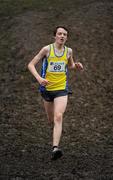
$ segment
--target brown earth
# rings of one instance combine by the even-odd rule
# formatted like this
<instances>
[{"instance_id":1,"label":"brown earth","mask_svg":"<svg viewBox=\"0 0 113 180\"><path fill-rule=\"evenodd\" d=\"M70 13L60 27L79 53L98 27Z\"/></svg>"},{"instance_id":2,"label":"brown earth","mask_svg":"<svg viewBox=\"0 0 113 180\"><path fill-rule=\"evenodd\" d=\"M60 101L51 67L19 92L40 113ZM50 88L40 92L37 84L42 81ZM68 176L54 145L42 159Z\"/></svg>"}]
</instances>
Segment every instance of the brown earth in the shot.
<instances>
[{"instance_id":1,"label":"brown earth","mask_svg":"<svg viewBox=\"0 0 113 180\"><path fill-rule=\"evenodd\" d=\"M27 9L13 16L4 15L0 18L1 26L0 31L1 33L0 38L1 42L0 51L0 95L0 109L1 113L0 124L0 180L88 180L113 180L113 2L109 0L108 1L98 0L77 1L71 0L68 2L58 0L57 3L50 1L51 3L41 9L38 6L33 9ZM38 91L38 84L29 72L27 68L27 64L36 53L45 45L53 42L52 32L54 27L59 24L69 26L70 36L67 45L72 47L75 58L83 63L84 67L84 72L70 72L69 77L69 83L72 89L73 93L69 98L67 110L64 116L63 133L60 145L64 153L64 157L52 163L50 159L52 136L52 130L47 121L43 106L41 97Z\"/></svg>"}]
</instances>

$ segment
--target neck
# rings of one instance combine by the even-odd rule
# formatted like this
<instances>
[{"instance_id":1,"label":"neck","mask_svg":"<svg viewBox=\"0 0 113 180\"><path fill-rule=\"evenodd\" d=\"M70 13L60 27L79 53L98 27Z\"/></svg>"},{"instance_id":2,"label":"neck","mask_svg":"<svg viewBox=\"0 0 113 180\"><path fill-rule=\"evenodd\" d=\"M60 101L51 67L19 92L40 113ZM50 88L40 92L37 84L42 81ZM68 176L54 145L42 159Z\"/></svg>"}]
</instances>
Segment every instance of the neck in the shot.
<instances>
[{"instance_id":1,"label":"neck","mask_svg":"<svg viewBox=\"0 0 113 180\"><path fill-rule=\"evenodd\" d=\"M64 44L59 44L55 42L54 45L56 49L61 50L64 48Z\"/></svg>"}]
</instances>

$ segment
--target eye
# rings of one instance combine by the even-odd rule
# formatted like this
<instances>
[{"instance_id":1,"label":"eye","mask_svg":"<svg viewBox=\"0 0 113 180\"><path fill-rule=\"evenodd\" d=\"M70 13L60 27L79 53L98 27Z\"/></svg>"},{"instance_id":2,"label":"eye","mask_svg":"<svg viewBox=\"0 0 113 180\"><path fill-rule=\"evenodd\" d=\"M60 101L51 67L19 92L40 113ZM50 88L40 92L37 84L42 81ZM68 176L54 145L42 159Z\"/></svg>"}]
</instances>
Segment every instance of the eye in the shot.
<instances>
[{"instance_id":1,"label":"eye","mask_svg":"<svg viewBox=\"0 0 113 180\"><path fill-rule=\"evenodd\" d=\"M58 35L59 35L63 34L59 32Z\"/></svg>"}]
</instances>

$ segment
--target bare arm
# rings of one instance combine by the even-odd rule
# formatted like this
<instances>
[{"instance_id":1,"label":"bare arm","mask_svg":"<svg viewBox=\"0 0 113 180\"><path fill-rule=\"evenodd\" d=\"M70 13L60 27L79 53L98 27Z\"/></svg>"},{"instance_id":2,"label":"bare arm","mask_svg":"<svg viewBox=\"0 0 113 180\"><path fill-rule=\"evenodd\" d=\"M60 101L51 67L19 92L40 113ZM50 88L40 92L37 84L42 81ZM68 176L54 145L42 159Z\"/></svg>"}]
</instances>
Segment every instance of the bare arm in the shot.
<instances>
[{"instance_id":1,"label":"bare arm","mask_svg":"<svg viewBox=\"0 0 113 180\"><path fill-rule=\"evenodd\" d=\"M73 59L73 53L71 48L69 48L68 51L69 51L68 54L68 67L71 69L77 69L82 70L83 69L83 65L79 62L77 62L75 63Z\"/></svg>"},{"instance_id":2,"label":"bare arm","mask_svg":"<svg viewBox=\"0 0 113 180\"><path fill-rule=\"evenodd\" d=\"M38 62L45 56L47 57L49 51L49 47L48 46L44 46L46 47L43 47L37 55L32 59L28 65L28 68L33 75L37 80L39 83L40 84L46 86L48 83L48 81L40 76L35 67Z\"/></svg>"}]
</instances>

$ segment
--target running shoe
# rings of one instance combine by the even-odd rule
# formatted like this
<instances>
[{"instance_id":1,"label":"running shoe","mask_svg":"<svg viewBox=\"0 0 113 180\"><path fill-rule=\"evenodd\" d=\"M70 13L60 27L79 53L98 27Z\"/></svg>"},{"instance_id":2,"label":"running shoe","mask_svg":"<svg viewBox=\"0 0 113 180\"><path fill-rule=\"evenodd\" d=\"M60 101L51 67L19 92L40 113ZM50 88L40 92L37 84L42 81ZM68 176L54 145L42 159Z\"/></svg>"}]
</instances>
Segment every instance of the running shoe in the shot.
<instances>
[{"instance_id":1,"label":"running shoe","mask_svg":"<svg viewBox=\"0 0 113 180\"><path fill-rule=\"evenodd\" d=\"M62 149L60 149L57 147L55 147L52 151L51 159L54 160L56 160L63 156L63 154L61 150Z\"/></svg>"}]
</instances>

